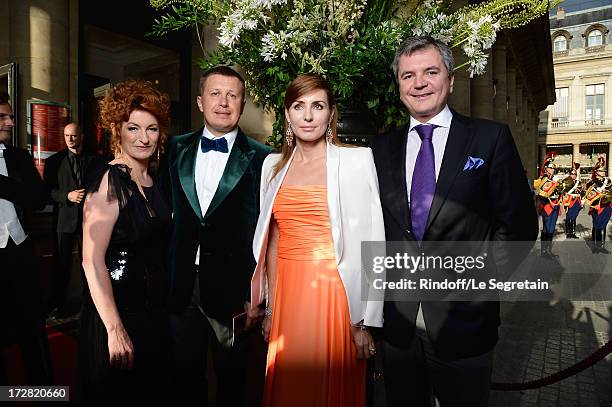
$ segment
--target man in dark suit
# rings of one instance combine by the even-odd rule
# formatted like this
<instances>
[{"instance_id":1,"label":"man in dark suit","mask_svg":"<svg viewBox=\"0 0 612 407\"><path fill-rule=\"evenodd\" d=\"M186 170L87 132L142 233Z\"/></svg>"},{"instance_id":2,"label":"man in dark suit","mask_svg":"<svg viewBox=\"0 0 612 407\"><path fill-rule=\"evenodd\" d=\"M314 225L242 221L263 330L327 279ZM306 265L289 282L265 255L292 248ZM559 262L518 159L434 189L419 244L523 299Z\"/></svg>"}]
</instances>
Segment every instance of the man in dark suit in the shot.
<instances>
[{"instance_id":1,"label":"man in dark suit","mask_svg":"<svg viewBox=\"0 0 612 407\"><path fill-rule=\"evenodd\" d=\"M43 178L53 203L54 256L55 262L55 274L52 279L51 297L48 305L49 309L56 308L56 316L62 316L68 311L66 301L67 291L73 264L73 249L76 244L80 260L82 256L82 212L85 189L85 182L102 161L98 157L84 153L82 147L83 135L78 123L68 123L64 129L64 137L66 148L46 159Z\"/></svg>"},{"instance_id":2,"label":"man in dark suit","mask_svg":"<svg viewBox=\"0 0 612 407\"><path fill-rule=\"evenodd\" d=\"M14 126L12 110L7 93L0 93L0 320L2 324L0 331L0 344L2 348L16 344L20 345L22 358L27 376L28 384L51 384L51 373L46 334L44 328L44 321L39 274L34 260L32 242L28 235L28 221L32 211L41 209L45 206L46 194L40 176L29 153L25 150L10 146L12 130ZM0 350L0 385L7 385L7 376L4 370L4 363Z\"/></svg>"},{"instance_id":3,"label":"man in dark suit","mask_svg":"<svg viewBox=\"0 0 612 407\"><path fill-rule=\"evenodd\" d=\"M219 406L240 406L245 404L246 361L250 343L249 334L232 341L232 318L244 312L255 262L252 252L252 242L259 212L259 187L262 162L270 150L246 136L237 125L245 104L244 79L229 67L217 67L204 73L199 81L201 94L197 98L198 106L204 117L205 127L192 133L172 138L169 143L167 157L168 174L173 212L173 227L169 252L170 362L174 396L196 401L193 405L204 405L207 399L206 364L208 344L211 344L217 385L216 398Z\"/></svg>"},{"instance_id":4,"label":"man in dark suit","mask_svg":"<svg viewBox=\"0 0 612 407\"><path fill-rule=\"evenodd\" d=\"M397 51L393 67L402 101L410 113L410 124L373 139L372 145L379 181L387 241L401 241L421 247L429 241L476 242L496 242L519 241L528 242L519 253L514 252L512 258L502 250L495 251L495 267L507 270L510 265L526 255L537 235L537 217L522 164L508 126L490 121L465 117L449 109L446 103L454 84L452 53L446 45L429 37L413 37L403 42ZM383 355L387 401L389 406L430 406L435 396L441 406L486 406L489 394L493 350L498 338L499 303L495 301L432 301L428 302L387 301L384 308Z\"/></svg>"}]
</instances>

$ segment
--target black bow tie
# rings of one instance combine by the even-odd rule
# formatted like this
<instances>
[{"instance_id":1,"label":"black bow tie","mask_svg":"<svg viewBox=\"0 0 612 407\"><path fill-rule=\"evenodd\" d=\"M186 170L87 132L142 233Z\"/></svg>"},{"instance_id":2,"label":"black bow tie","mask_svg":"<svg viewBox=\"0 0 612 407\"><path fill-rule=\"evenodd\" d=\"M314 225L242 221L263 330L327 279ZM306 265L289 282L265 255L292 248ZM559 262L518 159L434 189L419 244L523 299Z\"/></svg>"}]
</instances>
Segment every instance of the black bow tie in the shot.
<instances>
[{"instance_id":1,"label":"black bow tie","mask_svg":"<svg viewBox=\"0 0 612 407\"><path fill-rule=\"evenodd\" d=\"M201 149L203 153L205 153L212 150L224 153L228 153L228 144L226 139L222 137L213 139L210 139L202 135L201 140Z\"/></svg>"}]
</instances>

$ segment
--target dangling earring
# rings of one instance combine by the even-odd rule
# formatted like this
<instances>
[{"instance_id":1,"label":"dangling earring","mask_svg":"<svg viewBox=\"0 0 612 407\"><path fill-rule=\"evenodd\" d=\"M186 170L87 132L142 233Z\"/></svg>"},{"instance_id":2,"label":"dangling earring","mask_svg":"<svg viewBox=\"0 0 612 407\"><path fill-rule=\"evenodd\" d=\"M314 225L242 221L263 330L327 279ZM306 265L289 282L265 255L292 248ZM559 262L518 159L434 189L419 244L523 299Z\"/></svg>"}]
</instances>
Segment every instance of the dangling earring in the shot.
<instances>
[{"instance_id":1,"label":"dangling earring","mask_svg":"<svg viewBox=\"0 0 612 407\"><path fill-rule=\"evenodd\" d=\"M333 141L333 133L331 127L331 125L328 125L327 131L326 134L326 139L327 143L331 144Z\"/></svg>"},{"instance_id":2,"label":"dangling earring","mask_svg":"<svg viewBox=\"0 0 612 407\"><path fill-rule=\"evenodd\" d=\"M286 143L289 148L291 148L293 145L294 134L290 124L288 124L285 137Z\"/></svg>"},{"instance_id":3,"label":"dangling earring","mask_svg":"<svg viewBox=\"0 0 612 407\"><path fill-rule=\"evenodd\" d=\"M160 159L160 149L158 145L157 152L157 161L161 160Z\"/></svg>"}]
</instances>

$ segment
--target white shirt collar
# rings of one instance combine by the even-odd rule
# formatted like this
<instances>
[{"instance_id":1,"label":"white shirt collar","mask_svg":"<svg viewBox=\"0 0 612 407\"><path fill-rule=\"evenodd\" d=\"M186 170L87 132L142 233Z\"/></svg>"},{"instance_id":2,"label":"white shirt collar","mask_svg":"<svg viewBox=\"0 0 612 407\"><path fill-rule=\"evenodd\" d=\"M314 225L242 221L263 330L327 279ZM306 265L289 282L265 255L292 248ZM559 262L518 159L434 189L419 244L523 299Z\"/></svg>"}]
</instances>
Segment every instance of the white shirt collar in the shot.
<instances>
[{"instance_id":1,"label":"white shirt collar","mask_svg":"<svg viewBox=\"0 0 612 407\"><path fill-rule=\"evenodd\" d=\"M203 136L209 139L214 139L222 137L225 138L228 143L228 146L231 146L236 138L238 133L238 127L237 127L231 131L221 136L216 136L214 135L208 130L206 126L205 126L203 130L202 136Z\"/></svg>"},{"instance_id":2,"label":"white shirt collar","mask_svg":"<svg viewBox=\"0 0 612 407\"><path fill-rule=\"evenodd\" d=\"M428 121L427 120L427 124L431 124L435 125L439 127L450 128L451 123L452 119L452 113L446 104L445 107L435 116ZM411 115L410 119L410 123L409 132L413 130L414 127L418 125L423 124L413 117Z\"/></svg>"},{"instance_id":3,"label":"white shirt collar","mask_svg":"<svg viewBox=\"0 0 612 407\"><path fill-rule=\"evenodd\" d=\"M6 147L4 143L0 142L0 150L2 150L6 149Z\"/></svg>"}]
</instances>

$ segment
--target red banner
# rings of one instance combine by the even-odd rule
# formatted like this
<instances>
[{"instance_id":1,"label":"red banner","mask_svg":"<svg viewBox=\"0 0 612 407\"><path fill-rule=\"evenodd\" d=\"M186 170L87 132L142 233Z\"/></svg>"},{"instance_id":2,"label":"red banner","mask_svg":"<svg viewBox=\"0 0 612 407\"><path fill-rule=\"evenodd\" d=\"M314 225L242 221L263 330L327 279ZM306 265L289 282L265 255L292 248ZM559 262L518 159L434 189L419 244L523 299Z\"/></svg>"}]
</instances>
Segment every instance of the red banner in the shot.
<instances>
[{"instance_id":1,"label":"red banner","mask_svg":"<svg viewBox=\"0 0 612 407\"><path fill-rule=\"evenodd\" d=\"M31 103L32 143L33 152L36 166L42 176L45 159L57 152L65 149L65 143L63 135L64 127L68 124L69 116L68 108L64 106L60 106L41 103Z\"/></svg>"}]
</instances>

